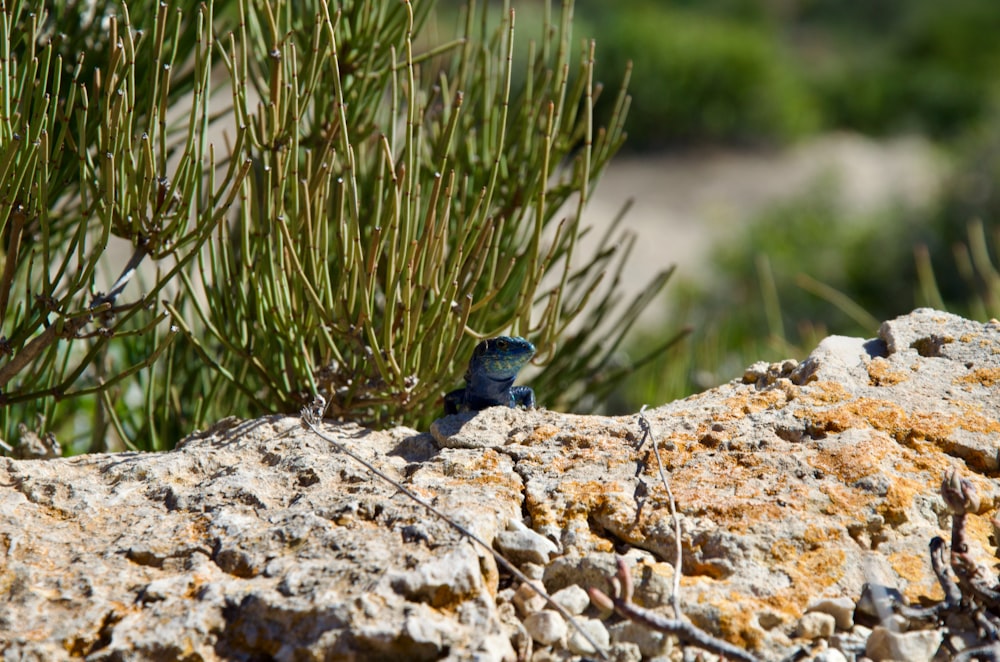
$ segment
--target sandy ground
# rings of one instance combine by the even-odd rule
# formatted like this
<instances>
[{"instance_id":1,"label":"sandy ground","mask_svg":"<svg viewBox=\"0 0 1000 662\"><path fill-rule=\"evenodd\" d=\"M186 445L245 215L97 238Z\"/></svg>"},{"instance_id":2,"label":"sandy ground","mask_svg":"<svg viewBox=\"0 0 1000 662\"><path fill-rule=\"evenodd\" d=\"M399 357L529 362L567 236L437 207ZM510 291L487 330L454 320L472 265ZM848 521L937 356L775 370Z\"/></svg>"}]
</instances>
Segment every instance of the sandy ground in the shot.
<instances>
[{"instance_id":1,"label":"sandy ground","mask_svg":"<svg viewBox=\"0 0 1000 662\"><path fill-rule=\"evenodd\" d=\"M768 152L715 151L653 156L623 156L613 159L599 183L584 215L585 223L598 228L605 226L631 197L633 205L622 224L639 235L628 269L629 278L625 279L626 294L633 295L646 285L658 270L676 263L676 277L699 280L711 274L710 249L770 206L808 191L819 181L833 181L845 211L866 211L897 203L919 207L934 200L946 171L946 160L927 142L918 138L900 138L881 142L853 134L831 134L803 143L789 150ZM659 311L650 311L651 317L657 317Z\"/></svg>"}]
</instances>

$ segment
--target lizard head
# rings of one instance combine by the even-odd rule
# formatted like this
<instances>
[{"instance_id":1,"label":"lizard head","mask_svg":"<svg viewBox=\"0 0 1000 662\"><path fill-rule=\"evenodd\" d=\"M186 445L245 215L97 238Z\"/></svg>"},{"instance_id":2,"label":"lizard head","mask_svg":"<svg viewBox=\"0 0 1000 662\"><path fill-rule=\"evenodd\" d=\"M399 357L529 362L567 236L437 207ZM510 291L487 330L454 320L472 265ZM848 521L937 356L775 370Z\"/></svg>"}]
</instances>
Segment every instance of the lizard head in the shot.
<instances>
[{"instance_id":1,"label":"lizard head","mask_svg":"<svg viewBox=\"0 0 1000 662\"><path fill-rule=\"evenodd\" d=\"M531 359L535 352L534 344L521 337L500 336L481 341L475 348L469 367L470 372L478 372L492 379L511 379L516 376L522 367Z\"/></svg>"}]
</instances>

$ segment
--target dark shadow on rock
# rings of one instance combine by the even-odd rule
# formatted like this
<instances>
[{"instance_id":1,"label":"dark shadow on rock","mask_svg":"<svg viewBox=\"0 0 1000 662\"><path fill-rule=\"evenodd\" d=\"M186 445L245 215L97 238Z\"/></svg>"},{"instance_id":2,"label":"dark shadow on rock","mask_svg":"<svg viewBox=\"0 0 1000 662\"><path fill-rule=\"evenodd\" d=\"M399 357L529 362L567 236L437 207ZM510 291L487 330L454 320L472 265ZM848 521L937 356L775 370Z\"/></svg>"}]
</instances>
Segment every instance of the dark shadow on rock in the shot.
<instances>
[{"instance_id":1,"label":"dark shadow on rock","mask_svg":"<svg viewBox=\"0 0 1000 662\"><path fill-rule=\"evenodd\" d=\"M400 457L408 462L415 463L421 463L429 460L438 455L440 451L432 436L428 433L421 433L403 438L387 455Z\"/></svg>"}]
</instances>

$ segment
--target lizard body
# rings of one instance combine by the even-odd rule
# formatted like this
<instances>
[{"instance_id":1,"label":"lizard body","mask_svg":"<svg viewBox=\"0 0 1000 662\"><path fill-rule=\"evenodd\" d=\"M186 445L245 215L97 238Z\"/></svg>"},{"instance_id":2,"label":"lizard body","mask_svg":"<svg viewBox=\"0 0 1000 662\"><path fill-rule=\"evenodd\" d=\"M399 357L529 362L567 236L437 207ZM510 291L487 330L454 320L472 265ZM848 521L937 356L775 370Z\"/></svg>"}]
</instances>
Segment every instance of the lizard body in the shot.
<instances>
[{"instance_id":1,"label":"lizard body","mask_svg":"<svg viewBox=\"0 0 1000 662\"><path fill-rule=\"evenodd\" d=\"M528 341L519 337L500 336L481 341L476 347L464 377L467 386L451 391L445 396L444 407L446 415L467 411L477 411L493 406L500 406L533 408L535 404L534 391L528 386L512 386L517 374L535 353L535 347Z\"/></svg>"}]
</instances>

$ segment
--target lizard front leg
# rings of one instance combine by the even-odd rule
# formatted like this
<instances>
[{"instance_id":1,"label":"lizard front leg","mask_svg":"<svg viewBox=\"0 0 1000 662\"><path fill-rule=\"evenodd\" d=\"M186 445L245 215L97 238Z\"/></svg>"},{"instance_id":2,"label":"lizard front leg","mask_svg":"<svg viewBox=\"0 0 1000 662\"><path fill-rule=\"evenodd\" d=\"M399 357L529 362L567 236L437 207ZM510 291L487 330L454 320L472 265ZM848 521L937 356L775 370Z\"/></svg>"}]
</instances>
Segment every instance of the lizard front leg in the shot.
<instances>
[{"instance_id":1,"label":"lizard front leg","mask_svg":"<svg viewBox=\"0 0 1000 662\"><path fill-rule=\"evenodd\" d=\"M461 388L452 391L445 395L444 400L444 409L445 415L452 415L467 410L465 399L466 392L466 388Z\"/></svg>"},{"instance_id":2,"label":"lizard front leg","mask_svg":"<svg viewBox=\"0 0 1000 662\"><path fill-rule=\"evenodd\" d=\"M525 386L513 386L510 390L512 403L511 407L519 406L530 409L535 408L536 401L534 392L532 388Z\"/></svg>"}]
</instances>

